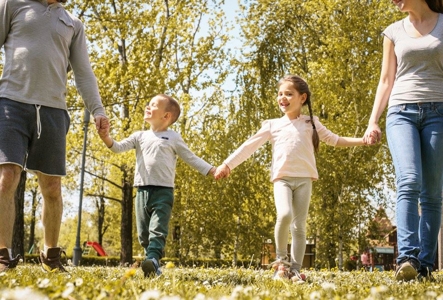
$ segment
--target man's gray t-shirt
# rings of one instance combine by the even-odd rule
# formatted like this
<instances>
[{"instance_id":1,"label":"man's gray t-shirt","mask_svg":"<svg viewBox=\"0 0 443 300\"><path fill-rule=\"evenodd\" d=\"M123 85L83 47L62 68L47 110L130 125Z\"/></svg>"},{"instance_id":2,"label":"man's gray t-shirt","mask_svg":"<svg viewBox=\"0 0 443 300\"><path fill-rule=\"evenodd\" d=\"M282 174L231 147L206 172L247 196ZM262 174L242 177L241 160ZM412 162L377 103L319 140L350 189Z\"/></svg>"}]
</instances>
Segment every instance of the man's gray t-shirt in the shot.
<instances>
[{"instance_id":1,"label":"man's gray t-shirt","mask_svg":"<svg viewBox=\"0 0 443 300\"><path fill-rule=\"evenodd\" d=\"M435 27L428 35L420 37L410 37L405 30L404 25L404 19L394 23L386 28L383 34L394 43L394 49L397 60L397 71L394 84L389 101L389 106L408 103L429 102L443 102L443 17L441 13Z\"/></svg>"},{"instance_id":2,"label":"man's gray t-shirt","mask_svg":"<svg viewBox=\"0 0 443 300\"><path fill-rule=\"evenodd\" d=\"M105 115L98 90L97 81L90 64L83 24L80 20L65 10L62 4L56 3L48 5L46 0L0 0L0 47L4 46L5 54L4 58L5 62L0 83L0 96L18 102L67 110L66 99L67 70L69 65L73 69L77 88L84 101L87 108L93 115Z\"/></svg>"},{"instance_id":3,"label":"man's gray t-shirt","mask_svg":"<svg viewBox=\"0 0 443 300\"><path fill-rule=\"evenodd\" d=\"M132 134L127 138L119 142L115 141L110 149L116 153L124 152L132 149L136 149L136 166L134 180L134 186L145 186L150 185L168 187L174 187L175 171L176 167L177 155L188 164L202 174L206 176L213 166L197 156L191 151L183 140L180 134L172 130L157 132L150 130L146 131L139 131Z\"/></svg>"}]
</instances>

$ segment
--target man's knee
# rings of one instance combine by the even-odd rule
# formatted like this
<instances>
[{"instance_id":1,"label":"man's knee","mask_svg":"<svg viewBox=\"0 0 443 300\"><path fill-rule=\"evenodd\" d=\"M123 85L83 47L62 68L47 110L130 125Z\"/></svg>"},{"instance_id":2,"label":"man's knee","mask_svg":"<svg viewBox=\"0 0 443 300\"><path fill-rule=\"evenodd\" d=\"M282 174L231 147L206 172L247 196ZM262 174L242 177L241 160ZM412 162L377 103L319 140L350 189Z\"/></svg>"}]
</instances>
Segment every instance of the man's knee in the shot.
<instances>
[{"instance_id":1,"label":"man's knee","mask_svg":"<svg viewBox=\"0 0 443 300\"><path fill-rule=\"evenodd\" d=\"M41 192L45 200L48 200L61 198L61 177L57 176L50 176L39 173L38 172L39 187L40 185Z\"/></svg>"},{"instance_id":2,"label":"man's knee","mask_svg":"<svg viewBox=\"0 0 443 300\"><path fill-rule=\"evenodd\" d=\"M0 192L8 192L15 191L18 185L20 177L21 171L21 167L17 165L9 164L3 164L5 165L0 165Z\"/></svg>"}]
</instances>

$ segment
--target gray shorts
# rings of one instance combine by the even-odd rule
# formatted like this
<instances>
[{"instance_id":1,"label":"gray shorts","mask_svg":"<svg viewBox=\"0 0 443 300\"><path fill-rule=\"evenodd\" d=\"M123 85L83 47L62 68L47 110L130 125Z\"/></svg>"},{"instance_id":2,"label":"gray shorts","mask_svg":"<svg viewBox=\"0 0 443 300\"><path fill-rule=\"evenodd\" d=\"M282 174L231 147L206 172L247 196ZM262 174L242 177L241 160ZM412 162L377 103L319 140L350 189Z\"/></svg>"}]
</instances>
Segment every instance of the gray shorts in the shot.
<instances>
[{"instance_id":1,"label":"gray shorts","mask_svg":"<svg viewBox=\"0 0 443 300\"><path fill-rule=\"evenodd\" d=\"M66 110L22 103L4 98L0 98L0 164L15 164L20 166L30 172L38 171L47 175L62 176L66 175L66 137L70 124L70 119Z\"/></svg>"}]
</instances>

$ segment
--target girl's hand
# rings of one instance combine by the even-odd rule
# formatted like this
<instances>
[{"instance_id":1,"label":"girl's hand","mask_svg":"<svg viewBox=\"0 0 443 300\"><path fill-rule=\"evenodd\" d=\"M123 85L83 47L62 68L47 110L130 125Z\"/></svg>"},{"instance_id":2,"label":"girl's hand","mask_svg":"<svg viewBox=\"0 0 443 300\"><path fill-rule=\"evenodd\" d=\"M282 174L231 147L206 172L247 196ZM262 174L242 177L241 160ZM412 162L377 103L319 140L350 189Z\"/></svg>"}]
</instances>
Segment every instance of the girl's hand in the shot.
<instances>
[{"instance_id":1,"label":"girl's hand","mask_svg":"<svg viewBox=\"0 0 443 300\"><path fill-rule=\"evenodd\" d=\"M368 145L372 145L377 143L381 141L382 133L378 125L379 124L370 124L367 129L363 137L363 139L364 143Z\"/></svg>"},{"instance_id":2,"label":"girl's hand","mask_svg":"<svg viewBox=\"0 0 443 300\"><path fill-rule=\"evenodd\" d=\"M229 176L230 174L230 168L225 164L223 164L218 167L217 168L214 175L214 178L217 180L221 178L225 178Z\"/></svg>"}]
</instances>

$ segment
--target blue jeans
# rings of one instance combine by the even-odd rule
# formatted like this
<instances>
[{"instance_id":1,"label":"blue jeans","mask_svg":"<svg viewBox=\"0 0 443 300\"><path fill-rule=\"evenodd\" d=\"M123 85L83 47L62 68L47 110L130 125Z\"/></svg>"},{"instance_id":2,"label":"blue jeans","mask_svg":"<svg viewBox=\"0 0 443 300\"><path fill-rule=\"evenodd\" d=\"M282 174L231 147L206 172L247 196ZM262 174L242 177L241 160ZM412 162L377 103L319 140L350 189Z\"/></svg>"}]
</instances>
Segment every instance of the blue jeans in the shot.
<instances>
[{"instance_id":1,"label":"blue jeans","mask_svg":"<svg viewBox=\"0 0 443 300\"><path fill-rule=\"evenodd\" d=\"M388 109L386 129L388 142L395 169L397 194L396 211L398 250L397 265L406 259L417 259L423 268L433 269L437 247L438 237L441 221L443 174L443 102L434 103L404 104L393 106ZM421 212L419 215L419 203Z\"/></svg>"},{"instance_id":2,"label":"blue jeans","mask_svg":"<svg viewBox=\"0 0 443 300\"><path fill-rule=\"evenodd\" d=\"M145 252L146 258L155 258L159 261L164 256L164 252L168 231L168 227L171 216L174 198L173 195L173 188L169 187L153 186L142 186L137 189L135 210L136 216L136 223L139 241Z\"/></svg>"}]
</instances>

